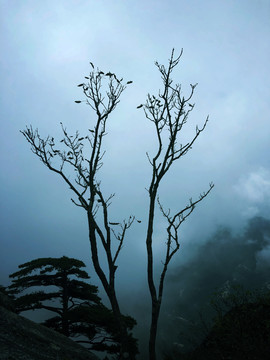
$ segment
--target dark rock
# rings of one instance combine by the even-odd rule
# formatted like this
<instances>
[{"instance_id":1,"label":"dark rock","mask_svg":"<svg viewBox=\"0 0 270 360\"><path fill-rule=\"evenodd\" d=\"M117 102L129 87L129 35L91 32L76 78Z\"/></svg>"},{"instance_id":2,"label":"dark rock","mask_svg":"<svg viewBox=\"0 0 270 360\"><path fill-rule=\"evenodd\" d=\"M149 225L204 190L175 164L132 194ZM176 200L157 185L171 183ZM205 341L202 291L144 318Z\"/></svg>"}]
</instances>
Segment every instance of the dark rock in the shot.
<instances>
[{"instance_id":1,"label":"dark rock","mask_svg":"<svg viewBox=\"0 0 270 360\"><path fill-rule=\"evenodd\" d=\"M0 306L0 360L97 360L98 358L89 351L65 336L41 325L35 323L6 309L2 306Z\"/></svg>"}]
</instances>

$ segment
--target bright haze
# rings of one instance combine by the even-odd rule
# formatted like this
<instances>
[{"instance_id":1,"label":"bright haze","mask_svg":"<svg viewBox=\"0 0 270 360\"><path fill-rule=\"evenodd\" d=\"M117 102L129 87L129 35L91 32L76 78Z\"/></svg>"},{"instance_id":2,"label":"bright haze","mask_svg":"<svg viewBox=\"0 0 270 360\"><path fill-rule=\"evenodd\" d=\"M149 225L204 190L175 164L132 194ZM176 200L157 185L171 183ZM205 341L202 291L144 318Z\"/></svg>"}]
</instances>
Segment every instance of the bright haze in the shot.
<instances>
[{"instance_id":1,"label":"bright haze","mask_svg":"<svg viewBox=\"0 0 270 360\"><path fill-rule=\"evenodd\" d=\"M8 275L16 270L18 265L35 258L68 256L80 259L86 263L93 282L100 285L92 269L85 211L70 202L73 195L61 178L47 169L30 150L30 146L19 131L30 125L38 129L43 137L50 135L62 140L60 121L71 135L77 130L84 136L95 122L95 115L85 103L77 104L73 101L84 99L81 88L77 87L91 71L90 61L103 72L111 71L126 81L133 81L125 90L117 107L108 121L107 132L104 142L104 164L99 174L104 195L115 193L110 209L112 221L119 221L133 214L142 221L129 230L118 264L117 283L124 311L136 317L136 309L149 300L146 279L146 255L145 242L147 218L148 194L146 190L150 183L151 168L145 153L153 154L157 143L154 126L137 106L145 102L147 93L157 95L162 83L155 61L167 66L173 47L176 56L184 49L179 65L172 74L175 83L182 83L183 94L189 95L190 84L198 83L192 102L196 104L182 135L183 144L191 138L209 115L208 125L187 155L175 163L160 189L160 199L165 208L174 211L185 207L191 197L195 200L214 181L215 187L207 198L201 202L180 229L181 248L172 263L172 269L188 262L219 226L228 226L235 232L242 231L250 219L258 216L269 219L270 203L270 68L270 2L266 0L225 1L221 0L189 1L179 0L163 1L159 0L47 1L8 1L0 0L1 28L0 32L1 46L1 98L1 226L0 285L9 285ZM161 264L166 222L157 211L155 251L157 256L157 268ZM163 298L175 296L171 285L169 290Z\"/></svg>"}]
</instances>

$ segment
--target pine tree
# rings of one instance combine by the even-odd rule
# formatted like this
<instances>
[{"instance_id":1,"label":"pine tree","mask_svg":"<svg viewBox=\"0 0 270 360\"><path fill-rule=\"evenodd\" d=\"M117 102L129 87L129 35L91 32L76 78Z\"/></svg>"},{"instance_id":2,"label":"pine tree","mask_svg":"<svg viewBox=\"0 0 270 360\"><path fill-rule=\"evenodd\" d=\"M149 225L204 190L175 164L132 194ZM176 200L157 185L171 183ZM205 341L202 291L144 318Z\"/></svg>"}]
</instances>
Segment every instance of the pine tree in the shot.
<instances>
[{"instance_id":1,"label":"pine tree","mask_svg":"<svg viewBox=\"0 0 270 360\"><path fill-rule=\"evenodd\" d=\"M19 265L20 270L10 275L12 279L12 283L8 288L9 294L14 296L16 312L19 313L29 310L45 309L55 313L57 315L47 319L43 324L69 337L76 338L84 335L85 339L76 340L76 341L89 344L89 349L107 351L111 353L119 351L119 340L117 335L118 331L114 323L113 312L103 305L99 296L97 287L79 279L85 280L90 278L86 271L82 270L85 265L82 261L64 256L60 258L41 258ZM135 324L135 320L126 315L125 320L127 327L131 329ZM29 292L25 294L25 290L29 289L34 287L49 287L49 291L40 290Z\"/></svg>"}]
</instances>

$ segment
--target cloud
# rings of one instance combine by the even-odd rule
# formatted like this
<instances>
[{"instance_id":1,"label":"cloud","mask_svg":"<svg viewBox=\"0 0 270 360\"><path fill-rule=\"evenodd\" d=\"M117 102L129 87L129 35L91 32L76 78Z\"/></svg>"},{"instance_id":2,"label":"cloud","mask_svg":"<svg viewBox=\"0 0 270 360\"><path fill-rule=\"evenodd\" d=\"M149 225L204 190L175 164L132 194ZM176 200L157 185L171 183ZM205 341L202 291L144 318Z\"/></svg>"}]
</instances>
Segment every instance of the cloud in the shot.
<instances>
[{"instance_id":1,"label":"cloud","mask_svg":"<svg viewBox=\"0 0 270 360\"><path fill-rule=\"evenodd\" d=\"M250 203L250 207L246 210L253 215L258 212L257 206L270 200L270 171L264 167L260 167L257 171L253 171L244 176L240 178L238 182L234 187L235 192L243 199Z\"/></svg>"},{"instance_id":2,"label":"cloud","mask_svg":"<svg viewBox=\"0 0 270 360\"><path fill-rule=\"evenodd\" d=\"M257 267L260 269L262 269L268 266L269 266L270 254L270 245L267 246L257 253L256 257L257 263ZM269 242L269 237L268 240Z\"/></svg>"},{"instance_id":3,"label":"cloud","mask_svg":"<svg viewBox=\"0 0 270 360\"><path fill-rule=\"evenodd\" d=\"M248 220L244 229L239 233L234 235L229 227L218 228L203 244L198 245L198 251L188 262L176 265L168 274L164 304L164 311L161 315L160 340L163 344L171 344L170 339L176 334L175 342L181 341L184 345L184 350L188 349L190 345L187 340L193 338L197 330L199 339L203 334L199 335L202 323L200 319L205 319L207 324L214 314L208 305L216 290L224 291L224 295L230 290L232 285L240 284L247 289L256 289L265 288L269 280L270 234L270 220L262 217L255 217ZM195 325L189 329L187 322ZM186 320L181 322L181 318Z\"/></svg>"}]
</instances>

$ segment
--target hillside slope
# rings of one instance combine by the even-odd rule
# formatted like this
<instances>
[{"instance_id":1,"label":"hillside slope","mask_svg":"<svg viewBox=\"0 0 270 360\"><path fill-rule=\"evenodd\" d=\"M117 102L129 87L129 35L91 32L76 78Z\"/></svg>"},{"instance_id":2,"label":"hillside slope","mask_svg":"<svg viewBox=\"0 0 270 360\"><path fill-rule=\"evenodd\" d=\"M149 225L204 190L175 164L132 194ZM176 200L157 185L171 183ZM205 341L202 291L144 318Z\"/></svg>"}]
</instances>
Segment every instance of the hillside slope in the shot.
<instances>
[{"instance_id":1,"label":"hillside slope","mask_svg":"<svg viewBox=\"0 0 270 360\"><path fill-rule=\"evenodd\" d=\"M5 305L8 302L2 298L0 302L0 360L97 360L98 358L93 354L75 342L61 334L18 315L8 309Z\"/></svg>"}]
</instances>

